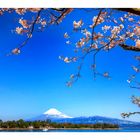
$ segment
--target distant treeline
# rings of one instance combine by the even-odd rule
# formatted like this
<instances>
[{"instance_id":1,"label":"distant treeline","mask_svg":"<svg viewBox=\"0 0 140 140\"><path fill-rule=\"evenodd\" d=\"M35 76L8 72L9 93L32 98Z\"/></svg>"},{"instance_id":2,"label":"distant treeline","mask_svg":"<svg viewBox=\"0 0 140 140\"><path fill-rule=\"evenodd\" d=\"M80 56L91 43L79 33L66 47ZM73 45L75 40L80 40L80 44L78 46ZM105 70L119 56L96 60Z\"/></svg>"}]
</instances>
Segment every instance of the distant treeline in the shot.
<instances>
[{"instance_id":1,"label":"distant treeline","mask_svg":"<svg viewBox=\"0 0 140 140\"><path fill-rule=\"evenodd\" d=\"M78 129L82 128L86 128L101 129L111 128L111 129L115 128L119 128L120 127L116 124L101 123L91 124L81 124L65 123L61 123L51 122L50 120L42 121L25 121L21 119L16 121L15 120L11 121L7 121L3 122L4 121L0 120L0 128L8 128L6 129L11 128L80 128Z\"/></svg>"},{"instance_id":2,"label":"distant treeline","mask_svg":"<svg viewBox=\"0 0 140 140\"><path fill-rule=\"evenodd\" d=\"M51 123L51 126L55 128L88 128L99 129L114 128L119 128L119 125L115 124L100 123L92 124L80 124L66 123Z\"/></svg>"}]
</instances>

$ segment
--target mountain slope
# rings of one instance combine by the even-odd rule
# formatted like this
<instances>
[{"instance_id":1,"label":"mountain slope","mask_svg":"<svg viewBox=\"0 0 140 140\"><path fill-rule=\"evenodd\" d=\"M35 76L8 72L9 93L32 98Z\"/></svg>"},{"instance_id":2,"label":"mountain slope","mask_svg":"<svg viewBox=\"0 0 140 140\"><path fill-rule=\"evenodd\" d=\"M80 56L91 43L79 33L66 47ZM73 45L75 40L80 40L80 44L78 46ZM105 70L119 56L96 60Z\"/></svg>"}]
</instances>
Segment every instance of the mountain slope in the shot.
<instances>
[{"instance_id":1,"label":"mountain slope","mask_svg":"<svg viewBox=\"0 0 140 140\"><path fill-rule=\"evenodd\" d=\"M89 124L104 123L113 124L117 124L121 127L139 127L140 129L140 124L139 122L135 122L124 120L113 118L104 117L100 116L91 116L87 117L79 117L68 119L58 119L53 121L60 123L65 123L63 122L68 123L83 124Z\"/></svg>"},{"instance_id":2,"label":"mountain slope","mask_svg":"<svg viewBox=\"0 0 140 140\"><path fill-rule=\"evenodd\" d=\"M28 120L28 121L32 121L41 120L41 121L49 119L53 122L62 123L67 123L84 124L91 124L102 123L117 124L121 127L139 127L140 129L140 123L138 122L136 122L124 120L113 118L98 116L81 117L76 117L74 118L63 113L54 108L52 108L45 112L41 115L34 118Z\"/></svg>"},{"instance_id":3,"label":"mountain slope","mask_svg":"<svg viewBox=\"0 0 140 140\"><path fill-rule=\"evenodd\" d=\"M38 116L34 118L28 120L34 121L37 120L48 120L46 119L54 120L61 119L72 118L72 117L65 114L61 112L54 108L52 108L50 109L42 114L43 115Z\"/></svg>"}]
</instances>

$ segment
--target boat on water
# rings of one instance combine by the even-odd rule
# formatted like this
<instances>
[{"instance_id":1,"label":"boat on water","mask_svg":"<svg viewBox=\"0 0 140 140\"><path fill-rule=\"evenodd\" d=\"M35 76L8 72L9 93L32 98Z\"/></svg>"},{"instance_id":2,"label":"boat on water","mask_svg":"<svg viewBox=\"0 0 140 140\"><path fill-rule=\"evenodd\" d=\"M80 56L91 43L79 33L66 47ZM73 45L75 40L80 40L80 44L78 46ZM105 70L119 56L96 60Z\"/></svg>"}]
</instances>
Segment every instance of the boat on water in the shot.
<instances>
[{"instance_id":1,"label":"boat on water","mask_svg":"<svg viewBox=\"0 0 140 140\"><path fill-rule=\"evenodd\" d=\"M48 129L46 128L41 131L48 131Z\"/></svg>"}]
</instances>

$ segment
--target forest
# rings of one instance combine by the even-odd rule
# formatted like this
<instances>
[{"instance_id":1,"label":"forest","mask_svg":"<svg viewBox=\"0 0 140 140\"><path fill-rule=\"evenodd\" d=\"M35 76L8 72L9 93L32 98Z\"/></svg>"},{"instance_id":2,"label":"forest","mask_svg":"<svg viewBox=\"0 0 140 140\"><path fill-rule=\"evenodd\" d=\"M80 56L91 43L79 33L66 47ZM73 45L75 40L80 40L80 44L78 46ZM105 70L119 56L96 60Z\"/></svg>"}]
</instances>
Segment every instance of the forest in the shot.
<instances>
[{"instance_id":1,"label":"forest","mask_svg":"<svg viewBox=\"0 0 140 140\"><path fill-rule=\"evenodd\" d=\"M21 119L16 121L15 120L11 121L7 121L3 122L4 121L0 120L0 128L3 129L42 129L46 128L51 129L60 129L58 128L71 129L69 128L74 129L74 128L81 129L85 129L83 128L90 129L117 129L120 127L116 124L101 123L91 124L81 124L65 123L61 123L51 122L50 120L42 121L25 121Z\"/></svg>"}]
</instances>

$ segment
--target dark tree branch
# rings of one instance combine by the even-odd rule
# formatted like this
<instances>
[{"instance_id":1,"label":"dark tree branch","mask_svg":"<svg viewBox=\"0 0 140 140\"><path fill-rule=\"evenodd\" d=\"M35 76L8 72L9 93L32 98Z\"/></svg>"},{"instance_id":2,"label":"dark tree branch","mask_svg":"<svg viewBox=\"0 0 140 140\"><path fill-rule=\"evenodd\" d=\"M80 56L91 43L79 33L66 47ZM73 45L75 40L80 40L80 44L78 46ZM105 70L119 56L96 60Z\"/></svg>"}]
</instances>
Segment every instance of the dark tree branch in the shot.
<instances>
[{"instance_id":1,"label":"dark tree branch","mask_svg":"<svg viewBox=\"0 0 140 140\"><path fill-rule=\"evenodd\" d=\"M39 11L38 11L37 15L33 23L32 24L29 34L28 38L17 48L21 49L24 45L26 45L28 41L31 37L33 33L35 26L36 23L40 15L42 10L43 10L43 8Z\"/></svg>"},{"instance_id":2,"label":"dark tree branch","mask_svg":"<svg viewBox=\"0 0 140 140\"><path fill-rule=\"evenodd\" d=\"M140 8L114 8L117 10L127 12L138 15L140 16Z\"/></svg>"},{"instance_id":3,"label":"dark tree branch","mask_svg":"<svg viewBox=\"0 0 140 140\"><path fill-rule=\"evenodd\" d=\"M31 38L34 31L35 25L41 13L41 11L45 8L41 8L37 13L36 17L32 24L31 23L31 27L30 27L28 36L25 41L21 44L20 43L19 47L16 48L16 51L17 55L18 54L17 50L18 51L27 44L30 39ZM9 55L15 54L15 51L14 53L12 52L8 54L5 55L7 56L11 56Z\"/></svg>"},{"instance_id":4,"label":"dark tree branch","mask_svg":"<svg viewBox=\"0 0 140 140\"><path fill-rule=\"evenodd\" d=\"M129 87L131 88L140 89L140 87L132 86Z\"/></svg>"},{"instance_id":5,"label":"dark tree branch","mask_svg":"<svg viewBox=\"0 0 140 140\"><path fill-rule=\"evenodd\" d=\"M59 12L63 12L65 9L69 9L67 8L51 8L51 9Z\"/></svg>"},{"instance_id":6,"label":"dark tree branch","mask_svg":"<svg viewBox=\"0 0 140 140\"><path fill-rule=\"evenodd\" d=\"M123 113L120 115L124 118L132 116L130 115L140 114L140 112L131 112L127 113Z\"/></svg>"},{"instance_id":7,"label":"dark tree branch","mask_svg":"<svg viewBox=\"0 0 140 140\"><path fill-rule=\"evenodd\" d=\"M95 28L98 22L98 20L101 14L102 10L103 9L101 9L98 14L97 18L92 28L92 32L91 41L91 48L93 44L94 31Z\"/></svg>"},{"instance_id":8,"label":"dark tree branch","mask_svg":"<svg viewBox=\"0 0 140 140\"><path fill-rule=\"evenodd\" d=\"M140 48L133 46L129 46L125 44L120 44L118 45L124 49L124 50L133 51L140 52Z\"/></svg>"},{"instance_id":9,"label":"dark tree branch","mask_svg":"<svg viewBox=\"0 0 140 140\"><path fill-rule=\"evenodd\" d=\"M67 14L68 14L74 9L72 8L68 8L64 9L60 16L56 19L56 23L59 24Z\"/></svg>"}]
</instances>

